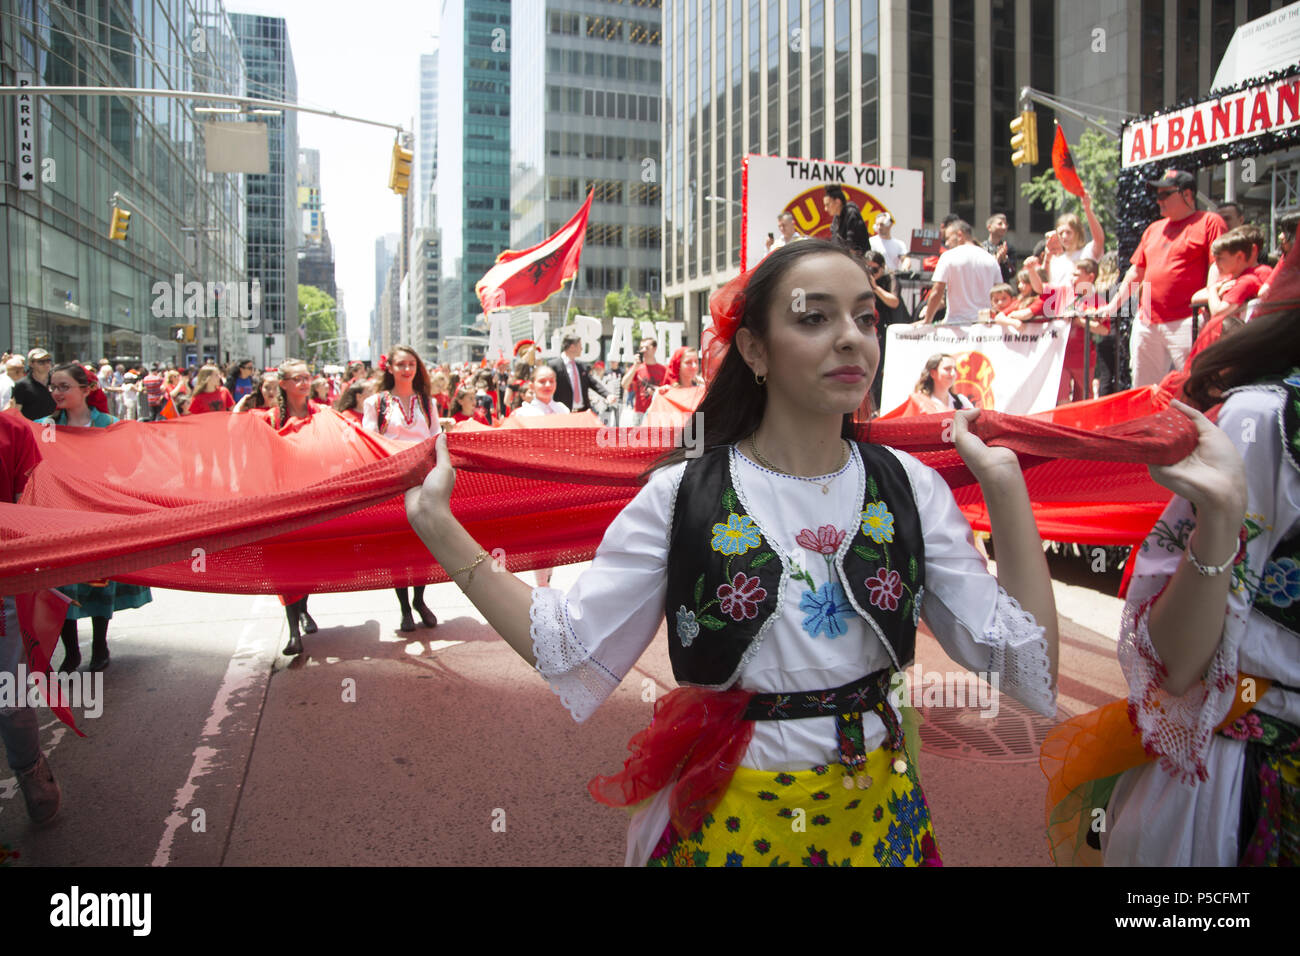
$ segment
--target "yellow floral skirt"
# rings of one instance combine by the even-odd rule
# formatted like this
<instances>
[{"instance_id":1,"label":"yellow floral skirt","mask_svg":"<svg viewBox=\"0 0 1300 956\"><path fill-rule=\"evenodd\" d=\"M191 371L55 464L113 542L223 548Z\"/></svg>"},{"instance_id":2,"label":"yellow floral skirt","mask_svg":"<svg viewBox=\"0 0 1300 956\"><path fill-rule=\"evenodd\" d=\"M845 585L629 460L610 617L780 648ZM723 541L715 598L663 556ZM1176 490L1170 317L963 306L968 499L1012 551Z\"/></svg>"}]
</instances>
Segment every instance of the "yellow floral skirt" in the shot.
<instances>
[{"instance_id":1,"label":"yellow floral skirt","mask_svg":"<svg viewBox=\"0 0 1300 956\"><path fill-rule=\"evenodd\" d=\"M867 755L865 790L840 765L818 766L806 771L776 773L739 767L721 801L697 831L682 837L669 823L647 866L905 866L942 865L914 761L882 747Z\"/></svg>"}]
</instances>

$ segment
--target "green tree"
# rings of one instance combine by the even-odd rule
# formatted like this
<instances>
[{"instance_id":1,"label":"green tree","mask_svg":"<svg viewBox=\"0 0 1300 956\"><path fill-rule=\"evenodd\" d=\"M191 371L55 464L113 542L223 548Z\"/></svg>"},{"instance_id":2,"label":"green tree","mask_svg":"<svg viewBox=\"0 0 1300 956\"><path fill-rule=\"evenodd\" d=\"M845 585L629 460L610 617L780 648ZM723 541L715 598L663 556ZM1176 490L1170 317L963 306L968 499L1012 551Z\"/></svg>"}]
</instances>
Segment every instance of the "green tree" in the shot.
<instances>
[{"instance_id":1,"label":"green tree","mask_svg":"<svg viewBox=\"0 0 1300 956\"><path fill-rule=\"evenodd\" d=\"M306 339L298 337L296 329L286 337L291 344L296 340L306 359L320 363L335 363L340 361L342 343L338 341L327 342L322 345L309 347L310 343L331 339L337 339L340 334L337 323L337 305L334 299L319 288L307 285L298 285L298 326L306 325Z\"/></svg>"},{"instance_id":2,"label":"green tree","mask_svg":"<svg viewBox=\"0 0 1300 956\"><path fill-rule=\"evenodd\" d=\"M629 317L634 319L633 333L634 341L638 341L642 337L641 326L643 321L653 322L666 321L671 317L666 311L654 309L648 298L644 305L628 283L621 291L608 293L605 298L604 311L604 318Z\"/></svg>"},{"instance_id":3,"label":"green tree","mask_svg":"<svg viewBox=\"0 0 1300 956\"><path fill-rule=\"evenodd\" d=\"M1070 149L1081 181L1092 198L1093 209L1106 235L1107 249L1117 248L1116 231L1116 188L1120 167L1120 152L1115 139L1090 127ZM1056 177L1050 161L1051 138L1040 139L1040 154L1047 157L1047 169L1021 186L1021 193L1034 205L1059 215L1074 212L1083 224L1086 239L1087 227L1081 200L1065 190Z\"/></svg>"}]
</instances>

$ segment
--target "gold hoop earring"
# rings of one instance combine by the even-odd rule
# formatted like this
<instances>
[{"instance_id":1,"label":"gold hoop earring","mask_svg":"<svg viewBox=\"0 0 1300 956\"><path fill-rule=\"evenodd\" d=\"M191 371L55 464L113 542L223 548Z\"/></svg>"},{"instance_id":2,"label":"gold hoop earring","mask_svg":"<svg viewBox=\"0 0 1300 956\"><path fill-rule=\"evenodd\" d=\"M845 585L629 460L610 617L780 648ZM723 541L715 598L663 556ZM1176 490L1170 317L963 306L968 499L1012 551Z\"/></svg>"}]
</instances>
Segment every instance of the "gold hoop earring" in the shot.
<instances>
[{"instance_id":1,"label":"gold hoop earring","mask_svg":"<svg viewBox=\"0 0 1300 956\"><path fill-rule=\"evenodd\" d=\"M765 384L766 379L766 375L761 375L755 374L754 379L757 385L762 386Z\"/></svg>"}]
</instances>

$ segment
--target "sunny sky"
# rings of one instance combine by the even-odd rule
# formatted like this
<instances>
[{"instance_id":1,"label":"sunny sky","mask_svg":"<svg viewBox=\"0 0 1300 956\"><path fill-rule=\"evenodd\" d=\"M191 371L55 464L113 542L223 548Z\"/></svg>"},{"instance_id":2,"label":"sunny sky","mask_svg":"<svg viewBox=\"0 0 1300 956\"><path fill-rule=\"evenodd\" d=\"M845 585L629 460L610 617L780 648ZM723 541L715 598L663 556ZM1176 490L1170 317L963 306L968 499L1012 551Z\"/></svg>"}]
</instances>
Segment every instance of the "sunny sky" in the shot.
<instances>
[{"instance_id":1,"label":"sunny sky","mask_svg":"<svg viewBox=\"0 0 1300 956\"><path fill-rule=\"evenodd\" d=\"M301 104L402 125L415 134L419 102L418 76L419 55L435 50L440 2L414 3L409 0L369 0L365 4L323 3L318 0L227 0L227 11L281 17L287 20ZM336 261L336 278L348 317L347 336L365 355L370 310L374 301L374 239L383 234L400 232L400 199L387 188L393 133L380 128L300 113L298 121L299 146L321 151L322 200Z\"/></svg>"}]
</instances>

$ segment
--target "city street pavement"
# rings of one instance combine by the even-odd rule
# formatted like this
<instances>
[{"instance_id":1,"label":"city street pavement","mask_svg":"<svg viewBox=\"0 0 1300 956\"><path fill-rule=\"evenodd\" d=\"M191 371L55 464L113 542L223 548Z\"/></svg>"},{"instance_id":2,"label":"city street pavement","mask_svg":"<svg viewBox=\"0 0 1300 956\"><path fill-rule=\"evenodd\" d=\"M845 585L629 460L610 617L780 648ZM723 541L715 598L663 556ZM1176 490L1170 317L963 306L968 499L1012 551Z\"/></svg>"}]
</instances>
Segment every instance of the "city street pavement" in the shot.
<instances>
[{"instance_id":1,"label":"city street pavement","mask_svg":"<svg viewBox=\"0 0 1300 956\"><path fill-rule=\"evenodd\" d=\"M400 636L397 600L391 591L313 596L309 606L321 630L303 638L307 652L293 662L279 654L288 633L277 599L155 590L151 606L118 614L109 631L112 665L104 674L103 716L79 721L88 736L81 740L42 710L42 741L65 797L60 818L43 830L30 826L12 773L0 769L0 847L19 854L13 865L620 865L624 860L626 813L596 804L585 791L590 777L620 769L628 739L649 721L654 697L673 687L663 632L612 697L583 725L576 724L544 682L496 636L452 584L431 587L426 598L442 623ZM924 752L920 769L947 865L1050 865L1043 833L1044 781L1035 761L994 763ZM1096 706L1125 691L1114 653L1119 603L1090 587L1114 588L1116 575L1092 576L1066 568L1056 589L1061 622L1061 706L1068 715ZM917 642L921 670L958 670L924 631ZM585 565L556 569L553 585L567 588ZM89 652L89 626L82 625L83 655Z\"/></svg>"}]
</instances>

